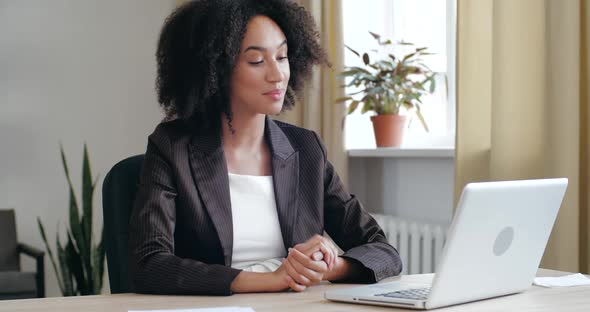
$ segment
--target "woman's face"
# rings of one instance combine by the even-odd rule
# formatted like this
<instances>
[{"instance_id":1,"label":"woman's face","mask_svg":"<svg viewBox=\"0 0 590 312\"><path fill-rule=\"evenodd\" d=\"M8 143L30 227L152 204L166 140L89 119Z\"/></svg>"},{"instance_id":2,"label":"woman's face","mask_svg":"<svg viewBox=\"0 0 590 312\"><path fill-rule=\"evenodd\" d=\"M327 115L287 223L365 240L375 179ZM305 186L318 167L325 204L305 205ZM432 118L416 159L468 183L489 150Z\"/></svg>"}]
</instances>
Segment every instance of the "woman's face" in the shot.
<instances>
[{"instance_id":1,"label":"woman's face","mask_svg":"<svg viewBox=\"0 0 590 312\"><path fill-rule=\"evenodd\" d=\"M279 26L271 19L265 16L255 16L248 22L244 38L241 44L231 79L231 106L233 114L246 114L250 115L261 114L275 115L281 112L285 94L290 75L290 69L287 57L287 45L286 38Z\"/></svg>"}]
</instances>

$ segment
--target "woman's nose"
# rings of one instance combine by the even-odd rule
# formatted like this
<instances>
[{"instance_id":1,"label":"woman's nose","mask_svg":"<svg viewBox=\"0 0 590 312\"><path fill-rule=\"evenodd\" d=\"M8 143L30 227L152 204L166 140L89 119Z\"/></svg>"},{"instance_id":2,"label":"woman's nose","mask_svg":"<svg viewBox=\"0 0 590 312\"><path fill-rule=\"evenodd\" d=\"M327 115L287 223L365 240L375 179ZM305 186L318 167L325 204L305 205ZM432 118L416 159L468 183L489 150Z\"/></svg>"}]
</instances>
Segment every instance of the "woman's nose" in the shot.
<instances>
[{"instance_id":1,"label":"woman's nose","mask_svg":"<svg viewBox=\"0 0 590 312\"><path fill-rule=\"evenodd\" d=\"M269 82L280 82L284 79L284 75L281 69L280 64L276 61L272 61L274 62L270 62L267 71L266 77Z\"/></svg>"}]
</instances>

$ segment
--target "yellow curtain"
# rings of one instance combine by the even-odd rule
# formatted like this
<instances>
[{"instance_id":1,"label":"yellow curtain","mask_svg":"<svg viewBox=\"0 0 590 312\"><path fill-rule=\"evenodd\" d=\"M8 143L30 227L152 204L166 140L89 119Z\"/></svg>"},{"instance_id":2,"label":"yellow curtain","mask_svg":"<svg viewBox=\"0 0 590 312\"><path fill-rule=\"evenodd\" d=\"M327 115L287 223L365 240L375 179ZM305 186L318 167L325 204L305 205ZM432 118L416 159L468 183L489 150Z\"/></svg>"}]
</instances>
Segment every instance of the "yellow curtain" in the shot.
<instances>
[{"instance_id":1,"label":"yellow curtain","mask_svg":"<svg viewBox=\"0 0 590 312\"><path fill-rule=\"evenodd\" d=\"M299 0L298 3L302 5L314 16L320 33L322 44L332 64L332 68L316 68L311 79L307 82L303 100L298 102L292 110L277 117L277 119L316 131L321 137L327 148L329 158L346 186L348 171L347 156L344 146L344 128L345 109L344 105L335 104L335 99L344 96L344 91L336 77L343 67L343 55L342 20L341 14L342 6L341 0L327 0L323 1L311 0Z\"/></svg>"},{"instance_id":2,"label":"yellow curtain","mask_svg":"<svg viewBox=\"0 0 590 312\"><path fill-rule=\"evenodd\" d=\"M542 267L575 272L588 272L590 264L588 254L589 249L588 178L588 65L587 32L588 8L585 0L477 0L457 0L457 121L455 191L456 201L465 183L479 181L565 177L569 178L569 186L541 264Z\"/></svg>"}]
</instances>

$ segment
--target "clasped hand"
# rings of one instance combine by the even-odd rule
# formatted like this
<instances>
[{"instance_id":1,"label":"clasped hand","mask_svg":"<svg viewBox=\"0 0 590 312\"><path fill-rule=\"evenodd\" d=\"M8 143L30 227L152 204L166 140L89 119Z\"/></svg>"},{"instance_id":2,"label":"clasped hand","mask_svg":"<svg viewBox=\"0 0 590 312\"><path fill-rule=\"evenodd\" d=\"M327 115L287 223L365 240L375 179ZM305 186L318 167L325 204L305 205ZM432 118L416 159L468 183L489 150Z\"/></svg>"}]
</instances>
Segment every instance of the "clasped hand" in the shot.
<instances>
[{"instance_id":1,"label":"clasped hand","mask_svg":"<svg viewBox=\"0 0 590 312\"><path fill-rule=\"evenodd\" d=\"M291 248L287 256L283 261L282 265L274 272L280 281L284 290L290 288L295 291L301 292L311 285L317 284L324 279L329 279L330 274L339 264L341 260L338 256L338 249L330 240L320 235L316 235L304 243L298 244Z\"/></svg>"}]
</instances>

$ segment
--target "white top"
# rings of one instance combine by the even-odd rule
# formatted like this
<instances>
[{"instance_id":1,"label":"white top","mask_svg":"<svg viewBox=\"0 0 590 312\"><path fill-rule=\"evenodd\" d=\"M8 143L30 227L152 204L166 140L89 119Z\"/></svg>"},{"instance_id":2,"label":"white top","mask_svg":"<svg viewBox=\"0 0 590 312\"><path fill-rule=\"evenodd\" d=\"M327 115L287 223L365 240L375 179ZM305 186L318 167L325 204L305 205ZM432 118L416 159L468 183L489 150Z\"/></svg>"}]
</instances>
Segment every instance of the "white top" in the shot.
<instances>
[{"instance_id":1,"label":"white top","mask_svg":"<svg viewBox=\"0 0 590 312\"><path fill-rule=\"evenodd\" d=\"M271 272L276 270L281 264L282 259L287 256L281 232L275 200L272 176L259 176L241 175L229 173L229 184L232 213L233 233L232 267L253 272Z\"/></svg>"}]
</instances>

